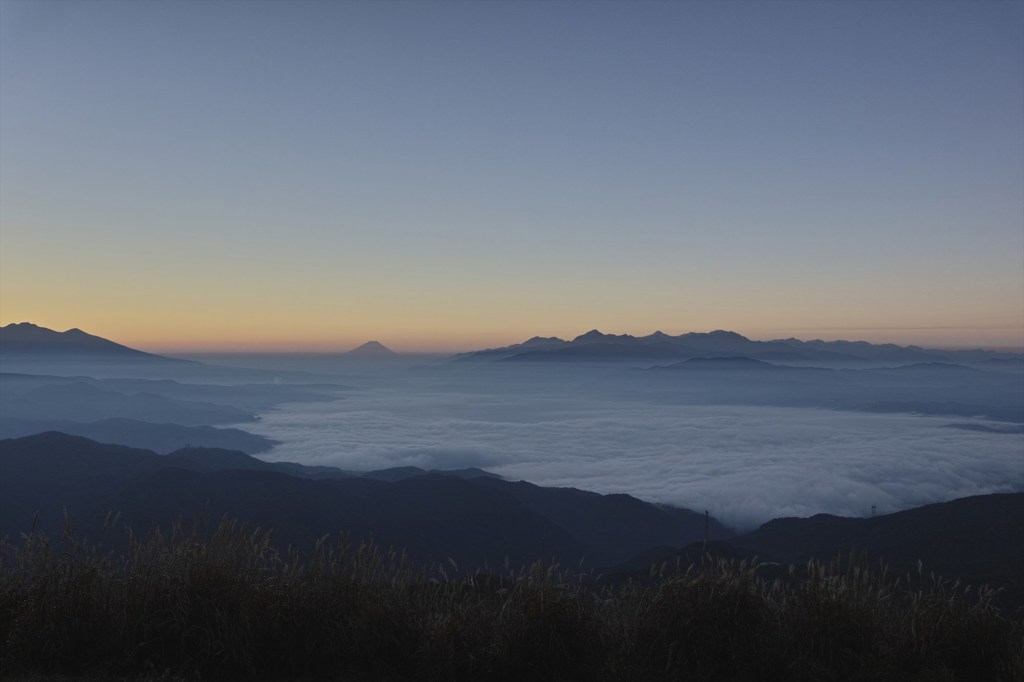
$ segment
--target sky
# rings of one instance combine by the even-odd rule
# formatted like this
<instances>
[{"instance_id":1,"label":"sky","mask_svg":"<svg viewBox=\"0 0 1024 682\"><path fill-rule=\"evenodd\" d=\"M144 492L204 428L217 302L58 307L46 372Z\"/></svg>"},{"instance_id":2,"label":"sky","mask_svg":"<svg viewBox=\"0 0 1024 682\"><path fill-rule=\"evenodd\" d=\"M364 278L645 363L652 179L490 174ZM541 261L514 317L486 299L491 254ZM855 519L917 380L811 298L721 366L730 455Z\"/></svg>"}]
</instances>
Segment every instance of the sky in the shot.
<instances>
[{"instance_id":1,"label":"sky","mask_svg":"<svg viewBox=\"0 0 1024 682\"><path fill-rule=\"evenodd\" d=\"M851 338L944 347L1024 348L1024 4L1013 2L158 2L64 2L0 0L0 324L29 321L59 330L76 327L147 350L345 350L372 338L404 351L463 350L516 342L535 335L572 337L591 329L638 334L732 329L753 338Z\"/></svg>"}]
</instances>

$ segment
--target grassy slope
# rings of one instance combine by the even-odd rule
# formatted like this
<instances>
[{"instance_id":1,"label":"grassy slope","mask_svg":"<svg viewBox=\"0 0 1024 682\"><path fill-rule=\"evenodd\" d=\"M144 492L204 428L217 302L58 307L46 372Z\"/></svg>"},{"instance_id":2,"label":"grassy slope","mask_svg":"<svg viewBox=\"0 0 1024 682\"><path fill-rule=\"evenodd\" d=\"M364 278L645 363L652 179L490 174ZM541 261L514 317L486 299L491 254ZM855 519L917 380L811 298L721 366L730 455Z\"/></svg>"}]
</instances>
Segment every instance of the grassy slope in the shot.
<instances>
[{"instance_id":1,"label":"grassy slope","mask_svg":"<svg viewBox=\"0 0 1024 682\"><path fill-rule=\"evenodd\" d=\"M33 535L14 546L5 543L0 581L0 675L86 675L94 678L157 675L197 679L677 680L1014 680L1024 675L1023 624L992 606L990 593L927 580L913 588L858 567L811 563L796 579L764 581L755 565L721 562L603 591L555 568L542 565L500 577L479 575L447 580L442 567L431 574L367 545L348 549L322 540L304 561L275 552L267 536L225 521L209 534L178 528L173 535L134 540L129 557L104 556L67 538L55 543Z\"/></svg>"}]
</instances>

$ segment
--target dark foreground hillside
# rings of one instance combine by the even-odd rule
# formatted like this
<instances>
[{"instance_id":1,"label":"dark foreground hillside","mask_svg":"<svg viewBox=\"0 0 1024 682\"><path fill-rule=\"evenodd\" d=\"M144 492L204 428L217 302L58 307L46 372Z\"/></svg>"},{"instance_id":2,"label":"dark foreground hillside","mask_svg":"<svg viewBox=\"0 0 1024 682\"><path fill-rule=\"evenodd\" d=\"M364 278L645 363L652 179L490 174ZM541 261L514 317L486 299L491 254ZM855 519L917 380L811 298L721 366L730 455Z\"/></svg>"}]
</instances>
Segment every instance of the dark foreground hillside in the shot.
<instances>
[{"instance_id":1,"label":"dark foreground hillside","mask_svg":"<svg viewBox=\"0 0 1024 682\"><path fill-rule=\"evenodd\" d=\"M35 534L2 546L0 568L0 674L6 679L45 679L56 675L89 679L512 680L875 680L1012 681L1024 676L1024 623L993 606L991 591L931 579L912 586L887 579L861 565L812 563L796 578L765 579L760 566L719 560L611 588L543 564L498 577L479 573L458 578L422 569L367 545L352 548L320 540L304 560L274 550L268 535L226 520L211 533L181 529L132 542L128 555L109 555L67 537L58 540Z\"/></svg>"},{"instance_id":2,"label":"dark foreground hillside","mask_svg":"<svg viewBox=\"0 0 1024 682\"><path fill-rule=\"evenodd\" d=\"M869 518L853 518L822 514L806 518L783 518L775 519L744 535L710 543L697 543L680 548L653 548L607 571L612 576L639 577L653 564L687 565L699 561L704 553L737 560L756 560L776 564L774 572L783 573L789 565L801 566L809 560L826 561L851 555L876 568L883 563L893 575L915 575L921 570L973 585L987 584L997 589L996 603L1008 610L1024 608L1024 492L973 496Z\"/></svg>"},{"instance_id":3,"label":"dark foreground hillside","mask_svg":"<svg viewBox=\"0 0 1024 682\"><path fill-rule=\"evenodd\" d=\"M451 475L391 471L368 477L292 465L267 464L239 452L194 448L165 455L52 433L0 442L0 538L0 676L9 679L78 676L88 679L599 680L1024 680L1024 610L1017 610L1024 494L980 496L869 519L778 519L738 539L711 521L712 543L699 542L706 519L691 511L661 507L630 497L512 483L466 471Z\"/></svg>"},{"instance_id":4,"label":"dark foreground hillside","mask_svg":"<svg viewBox=\"0 0 1024 682\"><path fill-rule=\"evenodd\" d=\"M358 478L345 472L262 462L239 452L191 448L164 456L55 432L0 441L0 643L0 677L79 676L89 679L613 680L1024 680L1024 610L1020 610L1024 494L981 496L863 520L822 515L806 519L777 519L738 539L710 518L712 543L702 543L706 518L691 511L655 506L633 498L506 481L465 470L455 475L395 470Z\"/></svg>"},{"instance_id":5,"label":"dark foreground hillside","mask_svg":"<svg viewBox=\"0 0 1024 682\"><path fill-rule=\"evenodd\" d=\"M784 563L801 562L811 558L825 559L853 550L861 553L871 560L884 559L892 571L903 573L915 570L919 562L929 569L976 584L985 583L1002 587L1013 600L1013 606L1024 606L1024 492L974 496L869 518L846 518L823 514L807 518L786 518L773 520L750 533L730 540L731 544Z\"/></svg>"},{"instance_id":6,"label":"dark foreground hillside","mask_svg":"<svg viewBox=\"0 0 1024 682\"><path fill-rule=\"evenodd\" d=\"M65 511L72 520L76 536L118 551L127 549L124 532L103 525L111 514L143 536L157 526L167 530L178 520L218 519L227 514L258 528L273 528L275 545L306 550L322 535L345 532L357 542L371 537L382 547L400 547L417 563L453 563L463 569L529 565L538 559L592 568L617 564L654 545L683 545L704 537L705 516L688 510L654 505L626 495L603 495L569 488L544 488L523 482L514 483L463 470L455 475L388 471L367 478L292 464L266 463L239 452L193 447L166 455L54 433L0 441L0 473L4 489L0 499L0 536L15 537L34 528L54 536L63 533ZM729 536L729 531L712 519L710 528L717 537Z\"/></svg>"}]
</instances>

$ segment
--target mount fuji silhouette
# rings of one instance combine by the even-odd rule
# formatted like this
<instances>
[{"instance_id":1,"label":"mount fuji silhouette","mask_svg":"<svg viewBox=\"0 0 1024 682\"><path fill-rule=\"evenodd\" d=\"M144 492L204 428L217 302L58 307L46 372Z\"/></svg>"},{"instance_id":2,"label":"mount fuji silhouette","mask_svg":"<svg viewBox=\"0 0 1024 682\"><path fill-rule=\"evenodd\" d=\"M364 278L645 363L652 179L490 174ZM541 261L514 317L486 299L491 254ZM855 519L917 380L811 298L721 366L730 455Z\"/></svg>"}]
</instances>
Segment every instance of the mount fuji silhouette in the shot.
<instances>
[{"instance_id":1,"label":"mount fuji silhouette","mask_svg":"<svg viewBox=\"0 0 1024 682\"><path fill-rule=\"evenodd\" d=\"M377 341L369 341L345 353L345 357L364 359L385 359L396 358L400 355Z\"/></svg>"}]
</instances>

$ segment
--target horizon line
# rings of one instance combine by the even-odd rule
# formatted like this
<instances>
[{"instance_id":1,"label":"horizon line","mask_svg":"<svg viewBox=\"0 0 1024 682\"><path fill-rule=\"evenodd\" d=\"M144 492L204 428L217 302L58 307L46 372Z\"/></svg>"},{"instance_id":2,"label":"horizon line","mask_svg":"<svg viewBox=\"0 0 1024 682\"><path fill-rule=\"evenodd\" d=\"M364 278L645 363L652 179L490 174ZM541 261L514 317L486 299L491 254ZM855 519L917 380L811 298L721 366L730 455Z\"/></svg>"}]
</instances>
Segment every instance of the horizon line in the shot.
<instances>
[{"instance_id":1,"label":"horizon line","mask_svg":"<svg viewBox=\"0 0 1024 682\"><path fill-rule=\"evenodd\" d=\"M804 335L796 336L802 330L794 330L788 334L776 336L765 334L749 334L729 329L712 329L708 330L683 332L676 334L661 332L673 337L692 333L703 334L724 331L738 334L751 341L760 342L784 341L790 339L808 342L814 341L833 342L865 342L874 345L894 345L904 348L917 347L929 350L957 351L962 350L976 350L1024 354L1024 342L1018 345L996 343L972 342L931 343L927 342L907 343L881 340L871 341L855 337L842 337L830 334ZM224 355L238 354L293 355L343 355L364 345L367 341L344 346L315 343L313 347L299 343L293 344L252 344L245 346L228 346L221 344L199 346L165 345L151 345L139 348L149 352ZM533 338L554 338L568 342L589 332L583 332L572 337L545 336L537 334L495 344L470 346L460 345L394 344L377 339L370 339L379 343L389 350L402 355L454 355L501 348L521 344ZM626 335L639 338L653 335L660 329L646 334L630 334L626 332L601 332L602 334L619 336ZM818 328L819 332L830 331ZM937 327L929 329L944 329Z\"/></svg>"},{"instance_id":2,"label":"horizon line","mask_svg":"<svg viewBox=\"0 0 1024 682\"><path fill-rule=\"evenodd\" d=\"M272 341L240 343L229 341L168 342L123 340L101 333L85 330L78 324L62 330L27 321L3 323L0 327L28 324L60 333L77 330L146 352L163 354L294 355L334 355L346 353L374 340L394 352L404 355L452 355L516 345L533 338L556 338L569 341L594 331L607 335L644 337L659 333L675 337L687 334L705 334L722 331L738 334L752 341L767 342L794 338L801 341L848 342L862 341L876 345L914 346L934 350L981 350L995 352L1024 353L1024 330L1013 326L982 326L960 325L899 327L891 326L849 327L807 327L761 330L749 333L723 327L703 330L689 330L675 333L665 332L660 328L646 333L635 334L621 331L603 332L596 326L570 337L541 334L506 336L504 340L488 342L481 338L481 344L473 345L457 342L384 342L381 335L365 341L339 340L335 342L313 340L276 342ZM983 341L930 341L902 342L887 340L867 340L850 334L890 331L895 332L938 331L942 330L1021 331L1021 341L1018 345L998 342L988 344ZM479 333L462 335L468 337L484 337Z\"/></svg>"}]
</instances>

